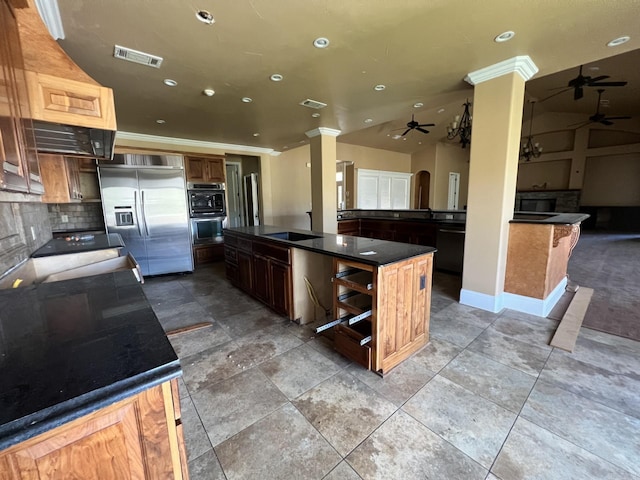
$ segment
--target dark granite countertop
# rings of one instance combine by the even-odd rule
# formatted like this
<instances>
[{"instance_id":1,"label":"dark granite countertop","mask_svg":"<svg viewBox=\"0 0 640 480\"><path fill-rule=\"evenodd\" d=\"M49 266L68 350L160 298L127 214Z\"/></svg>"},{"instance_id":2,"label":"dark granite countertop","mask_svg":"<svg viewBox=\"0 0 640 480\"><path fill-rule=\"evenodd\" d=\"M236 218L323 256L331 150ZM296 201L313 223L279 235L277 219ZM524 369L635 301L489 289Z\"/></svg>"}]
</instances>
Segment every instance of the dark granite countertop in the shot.
<instances>
[{"instance_id":1,"label":"dark granite countertop","mask_svg":"<svg viewBox=\"0 0 640 480\"><path fill-rule=\"evenodd\" d=\"M509 222L512 223L554 224L563 225L570 225L579 224L591 216L589 214L581 213L562 213L552 212L548 213L544 212L514 212L514 218Z\"/></svg>"},{"instance_id":2,"label":"dark granite countertop","mask_svg":"<svg viewBox=\"0 0 640 480\"><path fill-rule=\"evenodd\" d=\"M125 246L120 234L108 234L88 235L86 239L79 235L76 238L78 239L67 240L63 238L55 238L51 240L39 249L32 253L31 257L36 258L56 255L71 254L99 250L114 248L121 248Z\"/></svg>"},{"instance_id":3,"label":"dark granite countertop","mask_svg":"<svg viewBox=\"0 0 640 480\"><path fill-rule=\"evenodd\" d=\"M436 249L432 247L360 237L302 230L282 227L264 226L238 227L225 230L282 243L288 246L376 266L386 265L424 254L436 252ZM317 238L293 241L272 237L268 235L281 232L292 232L302 234L319 236Z\"/></svg>"},{"instance_id":4,"label":"dark granite countertop","mask_svg":"<svg viewBox=\"0 0 640 480\"><path fill-rule=\"evenodd\" d=\"M180 375L181 371L178 359L142 290L141 286L129 270L100 275L0 291L0 446L1 450Z\"/></svg>"}]
</instances>

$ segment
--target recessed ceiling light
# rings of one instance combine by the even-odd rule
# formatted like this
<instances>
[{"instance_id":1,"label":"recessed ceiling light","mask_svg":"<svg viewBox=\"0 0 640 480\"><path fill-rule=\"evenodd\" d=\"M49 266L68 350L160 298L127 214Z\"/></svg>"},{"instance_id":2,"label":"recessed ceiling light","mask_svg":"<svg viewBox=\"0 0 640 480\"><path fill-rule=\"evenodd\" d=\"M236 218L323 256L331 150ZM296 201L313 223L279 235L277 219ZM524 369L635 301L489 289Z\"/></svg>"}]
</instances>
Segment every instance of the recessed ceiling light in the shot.
<instances>
[{"instance_id":1,"label":"recessed ceiling light","mask_svg":"<svg viewBox=\"0 0 640 480\"><path fill-rule=\"evenodd\" d=\"M374 90L378 91L382 91L386 89L386 86L381 84L377 84L379 85L374 86Z\"/></svg>"},{"instance_id":2,"label":"recessed ceiling light","mask_svg":"<svg viewBox=\"0 0 640 480\"><path fill-rule=\"evenodd\" d=\"M395 134L391 137L395 140L402 138L402 135L398 134Z\"/></svg>"},{"instance_id":3,"label":"recessed ceiling light","mask_svg":"<svg viewBox=\"0 0 640 480\"><path fill-rule=\"evenodd\" d=\"M275 81L273 82L278 82L283 80L283 75L279 74L275 73L277 74L273 74L270 76L270 80Z\"/></svg>"},{"instance_id":4,"label":"recessed ceiling light","mask_svg":"<svg viewBox=\"0 0 640 480\"><path fill-rule=\"evenodd\" d=\"M314 114L313 112L311 116L314 118L316 118L320 117L320 113L315 112Z\"/></svg>"},{"instance_id":5,"label":"recessed ceiling light","mask_svg":"<svg viewBox=\"0 0 640 480\"><path fill-rule=\"evenodd\" d=\"M171 79L164 79L163 82L166 85L170 87L173 87L177 86L178 83L175 80Z\"/></svg>"},{"instance_id":6,"label":"recessed ceiling light","mask_svg":"<svg viewBox=\"0 0 640 480\"><path fill-rule=\"evenodd\" d=\"M158 119L157 118L156 123L161 124L167 123L164 121L166 120L160 119Z\"/></svg>"},{"instance_id":7,"label":"recessed ceiling light","mask_svg":"<svg viewBox=\"0 0 640 480\"><path fill-rule=\"evenodd\" d=\"M369 118L368 118L364 120L364 123L372 123L373 121L373 119Z\"/></svg>"},{"instance_id":8,"label":"recessed ceiling light","mask_svg":"<svg viewBox=\"0 0 640 480\"><path fill-rule=\"evenodd\" d=\"M444 108L440 108L437 112L439 114L443 113L445 110Z\"/></svg>"},{"instance_id":9,"label":"recessed ceiling light","mask_svg":"<svg viewBox=\"0 0 640 480\"><path fill-rule=\"evenodd\" d=\"M592 71L599 71L600 69L600 67L596 66L593 66L589 67L589 70Z\"/></svg>"},{"instance_id":10,"label":"recessed ceiling light","mask_svg":"<svg viewBox=\"0 0 640 480\"><path fill-rule=\"evenodd\" d=\"M242 102L247 103L251 103L253 101L252 98L248 97L243 97L241 100Z\"/></svg>"},{"instance_id":11,"label":"recessed ceiling light","mask_svg":"<svg viewBox=\"0 0 640 480\"><path fill-rule=\"evenodd\" d=\"M216 92L212 89L207 88L209 89L203 89L203 94L209 97L213 96L215 93Z\"/></svg>"},{"instance_id":12,"label":"recessed ceiling light","mask_svg":"<svg viewBox=\"0 0 640 480\"><path fill-rule=\"evenodd\" d=\"M515 35L515 32L511 31L506 31L494 37L494 41L499 43L508 41L512 39Z\"/></svg>"},{"instance_id":13,"label":"recessed ceiling light","mask_svg":"<svg viewBox=\"0 0 640 480\"><path fill-rule=\"evenodd\" d=\"M413 105L414 108L420 108L424 106L425 105L421 102L418 102Z\"/></svg>"},{"instance_id":14,"label":"recessed ceiling light","mask_svg":"<svg viewBox=\"0 0 640 480\"><path fill-rule=\"evenodd\" d=\"M259 133L255 132L257 133L253 133L254 138L255 137L259 137L260 135L260 133Z\"/></svg>"},{"instance_id":15,"label":"recessed ceiling light","mask_svg":"<svg viewBox=\"0 0 640 480\"><path fill-rule=\"evenodd\" d=\"M625 43L629 41L630 40L630 36L622 36L617 38L616 38L607 43L608 48L609 47L614 47Z\"/></svg>"},{"instance_id":16,"label":"recessed ceiling light","mask_svg":"<svg viewBox=\"0 0 640 480\"><path fill-rule=\"evenodd\" d=\"M324 37L319 37L314 40L313 45L317 48L327 48L330 42L329 39L328 39Z\"/></svg>"},{"instance_id":17,"label":"recessed ceiling light","mask_svg":"<svg viewBox=\"0 0 640 480\"><path fill-rule=\"evenodd\" d=\"M215 21L212 14L206 10L200 10L196 12L196 18L200 21L206 24L210 25L214 23L215 23Z\"/></svg>"}]
</instances>

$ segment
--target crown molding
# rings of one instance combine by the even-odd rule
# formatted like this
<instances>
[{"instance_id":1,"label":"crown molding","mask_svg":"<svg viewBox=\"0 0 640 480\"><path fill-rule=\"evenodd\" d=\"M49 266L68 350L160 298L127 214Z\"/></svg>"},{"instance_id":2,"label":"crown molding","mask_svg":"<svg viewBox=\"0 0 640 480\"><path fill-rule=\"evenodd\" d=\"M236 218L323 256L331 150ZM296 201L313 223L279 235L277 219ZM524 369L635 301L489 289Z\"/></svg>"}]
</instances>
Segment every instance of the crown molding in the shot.
<instances>
[{"instance_id":1,"label":"crown molding","mask_svg":"<svg viewBox=\"0 0 640 480\"><path fill-rule=\"evenodd\" d=\"M334 129L324 127L320 127L306 132L305 131L305 135L309 138L311 138L322 135L336 137L340 135L342 131Z\"/></svg>"},{"instance_id":2,"label":"crown molding","mask_svg":"<svg viewBox=\"0 0 640 480\"><path fill-rule=\"evenodd\" d=\"M65 37L64 30L57 1L58 0L35 0L35 4L41 18L54 40L64 39Z\"/></svg>"},{"instance_id":3,"label":"crown molding","mask_svg":"<svg viewBox=\"0 0 640 480\"><path fill-rule=\"evenodd\" d=\"M224 150L231 150L235 152L267 154L271 154L275 151L270 148L266 148L250 146L223 143L202 141L182 138L159 136L123 131L117 131L116 136L116 145L118 140L133 140L163 144L171 146L183 146L205 148Z\"/></svg>"},{"instance_id":4,"label":"crown molding","mask_svg":"<svg viewBox=\"0 0 640 480\"><path fill-rule=\"evenodd\" d=\"M273 157L275 157L280 156L282 152L281 151L277 151L273 150L274 151L269 152L269 155Z\"/></svg>"},{"instance_id":5,"label":"crown molding","mask_svg":"<svg viewBox=\"0 0 640 480\"><path fill-rule=\"evenodd\" d=\"M517 73L526 81L533 77L539 70L533 61L527 54L523 56L517 56L475 71L467 74L464 79L470 84L475 85L511 73Z\"/></svg>"}]
</instances>

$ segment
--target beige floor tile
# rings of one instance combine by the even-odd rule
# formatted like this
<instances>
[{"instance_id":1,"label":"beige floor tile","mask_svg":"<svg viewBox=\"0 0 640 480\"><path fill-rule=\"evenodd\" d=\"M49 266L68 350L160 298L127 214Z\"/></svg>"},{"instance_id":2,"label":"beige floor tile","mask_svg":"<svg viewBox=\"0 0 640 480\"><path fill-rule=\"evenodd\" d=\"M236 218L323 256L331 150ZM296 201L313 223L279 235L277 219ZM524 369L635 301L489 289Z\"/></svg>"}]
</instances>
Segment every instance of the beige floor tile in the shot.
<instances>
[{"instance_id":1,"label":"beige floor tile","mask_svg":"<svg viewBox=\"0 0 640 480\"><path fill-rule=\"evenodd\" d=\"M173 347L179 358L184 358L190 356L217 345L230 341L231 337L225 332L217 322L213 321L209 327L200 328L170 336L169 339Z\"/></svg>"},{"instance_id":2,"label":"beige floor tile","mask_svg":"<svg viewBox=\"0 0 640 480\"><path fill-rule=\"evenodd\" d=\"M303 343L300 339L290 333L288 329L281 325L273 325L243 336L236 339L235 342L242 351L249 359L252 366L260 364L272 358L299 346Z\"/></svg>"},{"instance_id":3,"label":"beige floor tile","mask_svg":"<svg viewBox=\"0 0 640 480\"><path fill-rule=\"evenodd\" d=\"M190 480L227 480L216 455L212 448L200 456L188 462Z\"/></svg>"},{"instance_id":4,"label":"beige floor tile","mask_svg":"<svg viewBox=\"0 0 640 480\"><path fill-rule=\"evenodd\" d=\"M212 445L215 446L256 422L265 416L287 403L287 399L264 375L259 369L255 368L196 392L192 396L193 402L199 414Z\"/></svg>"},{"instance_id":5,"label":"beige floor tile","mask_svg":"<svg viewBox=\"0 0 640 480\"><path fill-rule=\"evenodd\" d=\"M308 420L334 447L343 456L350 452L396 410L395 406L372 389L352 376L345 372L341 372L325 381L316 387L302 395L292 402L296 407Z\"/></svg>"},{"instance_id":6,"label":"beige floor tile","mask_svg":"<svg viewBox=\"0 0 640 480\"><path fill-rule=\"evenodd\" d=\"M487 470L403 411L398 411L350 454L346 459L358 474L366 480L413 479L449 479L482 480L487 476Z\"/></svg>"},{"instance_id":7,"label":"beige floor tile","mask_svg":"<svg viewBox=\"0 0 640 480\"><path fill-rule=\"evenodd\" d=\"M185 440L185 444L188 460L194 459L200 456L212 448L212 446L196 409L190 397L181 398L181 409L183 429Z\"/></svg>"},{"instance_id":8,"label":"beige floor tile","mask_svg":"<svg viewBox=\"0 0 640 480\"><path fill-rule=\"evenodd\" d=\"M343 461L330 472L323 480L361 480L361 478L346 461Z\"/></svg>"},{"instance_id":9,"label":"beige floor tile","mask_svg":"<svg viewBox=\"0 0 640 480\"><path fill-rule=\"evenodd\" d=\"M516 414L505 409L488 400L484 399L444 378L437 376L404 405L402 409L424 425L483 466L489 469L496 457L516 418Z\"/></svg>"},{"instance_id":10,"label":"beige floor tile","mask_svg":"<svg viewBox=\"0 0 640 480\"><path fill-rule=\"evenodd\" d=\"M327 474L341 461L341 457L335 451L292 405L287 404L216 447L214 447L228 480L247 479L321 479Z\"/></svg>"},{"instance_id":11,"label":"beige floor tile","mask_svg":"<svg viewBox=\"0 0 640 480\"><path fill-rule=\"evenodd\" d=\"M461 352L463 348L447 341L431 337L429 343L411 357L415 361L419 361L423 363L425 367L434 372L438 372L450 362L457 355Z\"/></svg>"}]
</instances>

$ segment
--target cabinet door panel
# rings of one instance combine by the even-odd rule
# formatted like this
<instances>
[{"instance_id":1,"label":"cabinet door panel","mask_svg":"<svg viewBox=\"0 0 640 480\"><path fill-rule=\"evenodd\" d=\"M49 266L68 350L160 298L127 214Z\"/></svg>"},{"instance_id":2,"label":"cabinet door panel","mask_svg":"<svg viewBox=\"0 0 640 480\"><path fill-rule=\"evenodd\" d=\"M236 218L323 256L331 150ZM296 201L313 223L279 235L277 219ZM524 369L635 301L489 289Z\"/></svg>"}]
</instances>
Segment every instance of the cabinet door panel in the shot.
<instances>
[{"instance_id":1,"label":"cabinet door panel","mask_svg":"<svg viewBox=\"0 0 640 480\"><path fill-rule=\"evenodd\" d=\"M242 289L249 293L252 293L253 287L253 274L252 259L251 254L246 253L242 251L237 251L238 259L238 286Z\"/></svg>"},{"instance_id":2,"label":"cabinet door panel","mask_svg":"<svg viewBox=\"0 0 640 480\"><path fill-rule=\"evenodd\" d=\"M207 166L207 177L209 182L218 182L223 183L225 182L224 161L222 158L216 158L212 159L208 159Z\"/></svg>"},{"instance_id":3,"label":"cabinet door panel","mask_svg":"<svg viewBox=\"0 0 640 480\"><path fill-rule=\"evenodd\" d=\"M271 261L271 280L272 306L274 310L282 314L288 315L290 310L290 301L289 297L291 289L291 270L289 266L278 262Z\"/></svg>"},{"instance_id":4,"label":"cabinet door panel","mask_svg":"<svg viewBox=\"0 0 640 480\"><path fill-rule=\"evenodd\" d=\"M206 166L204 158L189 157L185 157L185 162L187 181L194 182L205 182L206 180L205 176Z\"/></svg>"},{"instance_id":5,"label":"cabinet door panel","mask_svg":"<svg viewBox=\"0 0 640 480\"><path fill-rule=\"evenodd\" d=\"M271 297L270 292L272 289L269 272L269 259L258 254L254 254L254 293L257 298L268 304L271 304Z\"/></svg>"}]
</instances>

